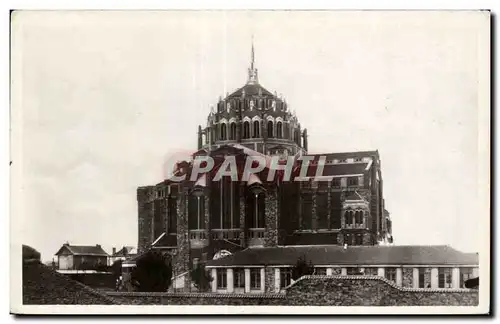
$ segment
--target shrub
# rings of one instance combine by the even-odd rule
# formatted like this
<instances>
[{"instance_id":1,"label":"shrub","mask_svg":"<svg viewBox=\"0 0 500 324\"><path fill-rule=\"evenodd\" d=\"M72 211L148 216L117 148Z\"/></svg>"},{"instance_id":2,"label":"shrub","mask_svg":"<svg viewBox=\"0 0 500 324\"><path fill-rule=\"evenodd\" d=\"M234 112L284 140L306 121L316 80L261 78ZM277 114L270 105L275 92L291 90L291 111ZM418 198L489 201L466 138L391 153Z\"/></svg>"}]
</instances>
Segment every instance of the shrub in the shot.
<instances>
[{"instance_id":1,"label":"shrub","mask_svg":"<svg viewBox=\"0 0 500 324\"><path fill-rule=\"evenodd\" d=\"M143 292L160 292L167 291L170 285L172 277L172 269L170 259L158 252L150 251L146 253L136 261L136 266L131 274L132 283L137 290Z\"/></svg>"},{"instance_id":2,"label":"shrub","mask_svg":"<svg viewBox=\"0 0 500 324\"><path fill-rule=\"evenodd\" d=\"M196 287L200 292L205 292L209 290L211 286L210 285L210 284L213 279L206 269L205 270L205 266L200 264L192 270L191 269L190 274L192 281Z\"/></svg>"},{"instance_id":3,"label":"shrub","mask_svg":"<svg viewBox=\"0 0 500 324\"><path fill-rule=\"evenodd\" d=\"M312 275L314 272L314 267L311 262L306 260L305 256L303 256L298 259L295 265L292 269L292 280L296 280L305 275Z\"/></svg>"}]
</instances>

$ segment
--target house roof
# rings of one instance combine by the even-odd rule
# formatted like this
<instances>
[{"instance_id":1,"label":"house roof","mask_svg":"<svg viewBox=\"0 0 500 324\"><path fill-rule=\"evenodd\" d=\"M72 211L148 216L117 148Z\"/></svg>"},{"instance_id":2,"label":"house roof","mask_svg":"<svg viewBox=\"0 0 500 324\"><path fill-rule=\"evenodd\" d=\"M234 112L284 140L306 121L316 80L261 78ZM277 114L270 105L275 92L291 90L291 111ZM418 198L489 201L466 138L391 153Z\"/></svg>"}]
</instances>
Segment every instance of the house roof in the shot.
<instances>
[{"instance_id":1,"label":"house roof","mask_svg":"<svg viewBox=\"0 0 500 324\"><path fill-rule=\"evenodd\" d=\"M137 254L137 250L135 247L129 246L125 246L111 256L116 257L128 256L132 254Z\"/></svg>"},{"instance_id":2,"label":"house roof","mask_svg":"<svg viewBox=\"0 0 500 324\"><path fill-rule=\"evenodd\" d=\"M115 304L116 302L110 298L64 275L60 274L44 265L38 262L23 263L23 283L23 304L39 305L73 304L85 305L86 304L95 304L99 305L108 304Z\"/></svg>"},{"instance_id":3,"label":"house roof","mask_svg":"<svg viewBox=\"0 0 500 324\"><path fill-rule=\"evenodd\" d=\"M55 255L61 255L65 250L69 251L70 254L75 255L100 256L110 256L105 252L100 245L88 246L76 245L72 245L64 244Z\"/></svg>"},{"instance_id":4,"label":"house roof","mask_svg":"<svg viewBox=\"0 0 500 324\"><path fill-rule=\"evenodd\" d=\"M448 246L350 246L346 248L336 245L310 245L308 246L286 246L249 248L218 260L211 260L207 262L207 266L237 266L260 265L294 265L300 257L304 256L315 265L477 265L479 257L458 251Z\"/></svg>"}]
</instances>

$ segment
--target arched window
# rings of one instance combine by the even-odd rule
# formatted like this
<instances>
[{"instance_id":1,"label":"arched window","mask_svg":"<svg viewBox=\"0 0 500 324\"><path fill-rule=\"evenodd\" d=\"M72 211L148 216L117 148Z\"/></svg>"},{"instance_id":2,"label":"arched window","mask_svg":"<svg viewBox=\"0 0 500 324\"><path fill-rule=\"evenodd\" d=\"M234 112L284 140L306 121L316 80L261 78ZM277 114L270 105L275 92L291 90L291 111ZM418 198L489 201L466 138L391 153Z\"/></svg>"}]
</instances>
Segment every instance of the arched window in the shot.
<instances>
[{"instance_id":1,"label":"arched window","mask_svg":"<svg viewBox=\"0 0 500 324\"><path fill-rule=\"evenodd\" d=\"M353 211L347 211L346 224L347 225L352 225L353 223Z\"/></svg>"},{"instance_id":2,"label":"arched window","mask_svg":"<svg viewBox=\"0 0 500 324\"><path fill-rule=\"evenodd\" d=\"M358 224L362 224L363 222L363 211L356 211L355 220L357 225Z\"/></svg>"},{"instance_id":3,"label":"arched window","mask_svg":"<svg viewBox=\"0 0 500 324\"><path fill-rule=\"evenodd\" d=\"M277 138L282 138L283 136L283 130L282 123L280 120L277 124L276 135Z\"/></svg>"},{"instance_id":4,"label":"arched window","mask_svg":"<svg viewBox=\"0 0 500 324\"><path fill-rule=\"evenodd\" d=\"M275 137L273 135L273 130L274 126L272 121L268 121L267 128L267 134L269 138Z\"/></svg>"},{"instance_id":5,"label":"arched window","mask_svg":"<svg viewBox=\"0 0 500 324\"><path fill-rule=\"evenodd\" d=\"M250 123L247 121L246 120L243 124L243 138L245 139L250 138Z\"/></svg>"},{"instance_id":6,"label":"arched window","mask_svg":"<svg viewBox=\"0 0 500 324\"><path fill-rule=\"evenodd\" d=\"M258 122L257 120L253 122L253 137L255 138L259 138L260 136L260 125L259 120Z\"/></svg>"},{"instance_id":7,"label":"arched window","mask_svg":"<svg viewBox=\"0 0 500 324\"><path fill-rule=\"evenodd\" d=\"M295 143L299 145L300 147L300 132L297 128L297 130L295 130L295 134L294 137Z\"/></svg>"},{"instance_id":8,"label":"arched window","mask_svg":"<svg viewBox=\"0 0 500 324\"><path fill-rule=\"evenodd\" d=\"M226 134L227 136L226 124L224 123L223 122L220 126L220 138L221 140L225 140L227 139Z\"/></svg>"},{"instance_id":9,"label":"arched window","mask_svg":"<svg viewBox=\"0 0 500 324\"><path fill-rule=\"evenodd\" d=\"M249 228L265 228L265 195L261 193L262 194L253 194L249 195L249 200L250 204L249 209L251 212L252 217L249 217Z\"/></svg>"},{"instance_id":10,"label":"arched window","mask_svg":"<svg viewBox=\"0 0 500 324\"><path fill-rule=\"evenodd\" d=\"M236 125L234 122L230 124L230 138L231 140L235 140L236 138Z\"/></svg>"}]
</instances>

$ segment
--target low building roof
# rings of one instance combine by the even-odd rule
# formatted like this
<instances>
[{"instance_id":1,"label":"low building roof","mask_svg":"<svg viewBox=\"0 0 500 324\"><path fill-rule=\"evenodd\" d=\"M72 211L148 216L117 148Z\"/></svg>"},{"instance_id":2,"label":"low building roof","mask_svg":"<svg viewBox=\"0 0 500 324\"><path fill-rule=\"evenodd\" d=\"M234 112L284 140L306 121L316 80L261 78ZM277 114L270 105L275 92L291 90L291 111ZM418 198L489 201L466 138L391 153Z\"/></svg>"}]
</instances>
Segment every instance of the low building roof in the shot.
<instances>
[{"instance_id":1,"label":"low building roof","mask_svg":"<svg viewBox=\"0 0 500 324\"><path fill-rule=\"evenodd\" d=\"M28 261L35 260L40 261L41 257L41 254L35 249L27 245L22 245L22 257L24 263L24 261Z\"/></svg>"},{"instance_id":2,"label":"low building roof","mask_svg":"<svg viewBox=\"0 0 500 324\"><path fill-rule=\"evenodd\" d=\"M295 265L299 257L304 257L314 265L478 265L478 256L458 251L448 246L443 245L435 246L350 246L346 248L338 245L308 245L306 246L286 246L249 248L218 260L211 260L207 262L207 267L228 266L276 265Z\"/></svg>"},{"instance_id":3,"label":"low building roof","mask_svg":"<svg viewBox=\"0 0 500 324\"><path fill-rule=\"evenodd\" d=\"M51 305L70 304L76 304L80 305L89 304L115 304L116 302L110 298L76 281L71 279L67 276L59 273L37 262L23 263L22 285L23 287L23 304L30 304L34 305L47 304Z\"/></svg>"}]
</instances>

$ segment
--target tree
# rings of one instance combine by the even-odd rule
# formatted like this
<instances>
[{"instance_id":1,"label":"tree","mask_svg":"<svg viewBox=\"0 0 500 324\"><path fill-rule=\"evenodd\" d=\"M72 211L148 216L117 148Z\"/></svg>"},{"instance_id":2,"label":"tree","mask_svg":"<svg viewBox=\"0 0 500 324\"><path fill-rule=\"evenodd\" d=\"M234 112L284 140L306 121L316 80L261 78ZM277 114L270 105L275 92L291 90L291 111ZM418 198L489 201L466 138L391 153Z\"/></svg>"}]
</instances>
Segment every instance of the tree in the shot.
<instances>
[{"instance_id":1,"label":"tree","mask_svg":"<svg viewBox=\"0 0 500 324\"><path fill-rule=\"evenodd\" d=\"M146 253L136 261L136 266L131 275L132 283L138 291L145 292L166 292L170 285L172 276L172 269L170 260L161 253L152 251Z\"/></svg>"},{"instance_id":2,"label":"tree","mask_svg":"<svg viewBox=\"0 0 500 324\"><path fill-rule=\"evenodd\" d=\"M311 262L306 260L305 256L301 256L297 261L295 265L292 269L292 280L296 280L305 275L312 275L314 272L314 268Z\"/></svg>"},{"instance_id":3,"label":"tree","mask_svg":"<svg viewBox=\"0 0 500 324\"><path fill-rule=\"evenodd\" d=\"M95 270L99 272L107 272L109 271L109 267L105 264L99 263L95 265L92 270Z\"/></svg>"},{"instance_id":4,"label":"tree","mask_svg":"<svg viewBox=\"0 0 500 324\"><path fill-rule=\"evenodd\" d=\"M204 265L200 264L192 270L190 271L190 275L192 280L198 291L203 292L208 291L210 288L210 284L213 279L209 273L206 270Z\"/></svg>"},{"instance_id":5,"label":"tree","mask_svg":"<svg viewBox=\"0 0 500 324\"><path fill-rule=\"evenodd\" d=\"M116 260L111 266L109 270L113 273L113 277L116 281L122 274L122 266L123 260Z\"/></svg>"}]
</instances>

